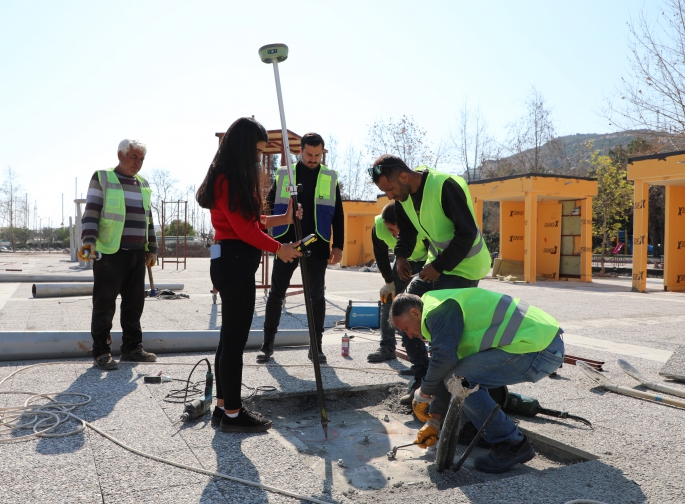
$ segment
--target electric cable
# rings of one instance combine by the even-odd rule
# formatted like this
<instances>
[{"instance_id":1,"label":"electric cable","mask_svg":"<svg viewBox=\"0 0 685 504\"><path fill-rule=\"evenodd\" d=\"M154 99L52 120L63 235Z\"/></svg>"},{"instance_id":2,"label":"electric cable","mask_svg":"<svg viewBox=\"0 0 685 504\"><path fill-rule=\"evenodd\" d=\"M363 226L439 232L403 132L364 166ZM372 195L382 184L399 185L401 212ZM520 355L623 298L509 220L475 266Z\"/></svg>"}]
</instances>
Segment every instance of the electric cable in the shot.
<instances>
[{"instance_id":1,"label":"electric cable","mask_svg":"<svg viewBox=\"0 0 685 504\"><path fill-rule=\"evenodd\" d=\"M21 391L0 391L0 393L14 395L27 394L31 395L21 407L0 407L0 435L8 431L12 433L19 429L26 429L30 428L34 431L28 435L4 439L0 438L0 443L7 442L19 442L35 437L63 437L79 433L89 428L121 447L135 454L158 462L210 476L225 479L264 490L288 496L299 500L321 504L329 504L328 502L275 487L200 468L178 463L147 453L138 450L127 445L80 417L72 413L74 408L90 403L92 399L88 394L70 392L40 393ZM68 418L72 418L80 422L80 426L73 431L49 434L49 431L64 423ZM20 371L42 365L63 364L61 361L51 363L40 363L17 369L0 381L0 386L9 378ZM85 400L78 402L58 402L51 397L68 396L82 396ZM43 398L48 400L48 404L31 404L36 398ZM24 417L34 418L30 421L21 423ZM54 422L46 427L42 425L51 420ZM190 374L185 383L189 384ZM38 419L41 415L46 418ZM195 367L202 361L200 360ZM65 418L61 419L62 414Z\"/></svg>"}]
</instances>

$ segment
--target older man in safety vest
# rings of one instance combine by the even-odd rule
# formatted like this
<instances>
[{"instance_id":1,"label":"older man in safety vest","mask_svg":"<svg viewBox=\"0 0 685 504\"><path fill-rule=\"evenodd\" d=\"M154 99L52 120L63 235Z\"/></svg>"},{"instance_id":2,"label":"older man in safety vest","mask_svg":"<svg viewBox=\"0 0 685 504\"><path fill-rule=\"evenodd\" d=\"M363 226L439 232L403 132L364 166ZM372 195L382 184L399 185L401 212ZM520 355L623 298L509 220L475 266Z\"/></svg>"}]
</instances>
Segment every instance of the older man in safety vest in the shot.
<instances>
[{"instance_id":1,"label":"older man in safety vest","mask_svg":"<svg viewBox=\"0 0 685 504\"><path fill-rule=\"evenodd\" d=\"M156 355L143 350L140 320L144 308L146 266L155 266L157 258L157 244L150 206L151 190L147 181L139 175L146 153L146 145L136 140L125 139L120 142L118 149L119 164L114 168L96 171L90 181L82 223L82 235L83 245L79 250L79 257L84 260L95 260L93 267L94 280L91 331L93 341L92 354L97 367L104 370L118 369L118 363L111 358L111 331L117 296L121 296L120 320L123 333L121 351L121 361L156 362Z\"/></svg>"},{"instance_id":2,"label":"older man in safety vest","mask_svg":"<svg viewBox=\"0 0 685 504\"><path fill-rule=\"evenodd\" d=\"M409 294L398 295L390 308L393 324L412 338L419 340L425 339L431 342L431 355L427 373L415 394L412 405L414 412L425 424L419 431L416 441L422 447L433 446L437 441L441 419L447 412L450 396L445 383L453 376L462 376L479 389L465 397L463 409L470 420L479 430L496 405L487 389L527 382L536 382L555 372L563 362L564 347L558 322L547 313L516 298L479 288L430 291L421 297ZM474 464L477 470L492 473L500 473L508 470L516 464L528 462L536 455L534 449L515 424L500 410L485 431L483 439L494 446L487 456L477 458Z\"/></svg>"}]
</instances>

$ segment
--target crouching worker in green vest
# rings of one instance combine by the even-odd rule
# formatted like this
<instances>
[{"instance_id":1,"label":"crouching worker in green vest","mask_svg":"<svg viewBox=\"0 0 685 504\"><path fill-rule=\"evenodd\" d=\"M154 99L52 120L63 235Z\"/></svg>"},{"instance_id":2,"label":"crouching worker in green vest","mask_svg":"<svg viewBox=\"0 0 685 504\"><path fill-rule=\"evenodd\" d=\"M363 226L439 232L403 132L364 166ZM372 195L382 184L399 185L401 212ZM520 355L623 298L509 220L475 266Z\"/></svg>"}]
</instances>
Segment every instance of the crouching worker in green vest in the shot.
<instances>
[{"instance_id":1,"label":"crouching worker in green vest","mask_svg":"<svg viewBox=\"0 0 685 504\"><path fill-rule=\"evenodd\" d=\"M373 248L376 264L386 284L380 290L381 309L380 307L381 339L379 349L367 355L368 362L380 362L396 358L396 341L395 328L391 326L389 316L391 303L396 295L404 291L408 282L401 279L397 271L396 262L391 266L389 255L389 249L394 250L399 232L395 212L395 202L391 201L383 208L382 213L375 218L375 223L372 229L372 238ZM423 268L429 253L423 240L423 234L419 234L414 250L408 258L408 262L413 274L419 273ZM410 339L403 336L403 343L406 347ZM411 398L407 403L411 402Z\"/></svg>"},{"instance_id":2,"label":"crouching worker in green vest","mask_svg":"<svg viewBox=\"0 0 685 504\"><path fill-rule=\"evenodd\" d=\"M536 382L555 372L563 362L564 347L558 322L545 312L516 298L479 288L430 291L421 297L410 294L399 294L392 303L390 315L395 326L412 338L424 338L431 342L431 355L427 373L415 395L412 407L418 418L425 423L418 433L416 441L423 448L436 444L441 421L448 409L450 396L445 383L453 376L461 376L467 379L472 387L479 386L478 390L468 395L464 401L463 410L473 424L464 426L459 436L459 444L468 444L475 434L465 434L479 429L496 406L487 389L526 382ZM500 473L508 470L518 463L524 463L535 457L535 452L528 440L501 409L484 432L483 440L493 445L489 455L475 458L474 465L481 472Z\"/></svg>"},{"instance_id":3,"label":"crouching worker in green vest","mask_svg":"<svg viewBox=\"0 0 685 504\"><path fill-rule=\"evenodd\" d=\"M155 266L157 258L157 244L150 207L151 190L147 181L139 175L146 153L146 146L139 141L126 139L120 142L118 149L119 164L114 168L96 171L89 184L84 214L82 218L82 235L83 245L77 253L82 260L94 260L93 267L94 280L91 331L93 340L92 355L97 367L104 370L118 369L118 363L112 359L110 346L112 341L110 333L115 312L117 295L121 295L120 320L123 333L121 351L121 361L156 362L156 355L145 351L142 344L142 331L140 321L144 306L146 266Z\"/></svg>"}]
</instances>

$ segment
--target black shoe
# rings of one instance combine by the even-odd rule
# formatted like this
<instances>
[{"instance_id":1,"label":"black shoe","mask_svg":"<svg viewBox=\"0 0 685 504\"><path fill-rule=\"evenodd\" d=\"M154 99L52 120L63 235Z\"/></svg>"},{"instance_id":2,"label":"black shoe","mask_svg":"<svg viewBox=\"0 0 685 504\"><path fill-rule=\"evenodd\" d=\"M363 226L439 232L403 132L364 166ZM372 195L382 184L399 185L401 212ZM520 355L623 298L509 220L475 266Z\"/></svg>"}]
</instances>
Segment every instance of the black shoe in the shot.
<instances>
[{"instance_id":1,"label":"black shoe","mask_svg":"<svg viewBox=\"0 0 685 504\"><path fill-rule=\"evenodd\" d=\"M408 393L400 398L400 404L405 405L411 405L413 400L415 391L420 387L421 383L421 379L415 379L410 388Z\"/></svg>"},{"instance_id":2,"label":"black shoe","mask_svg":"<svg viewBox=\"0 0 685 504\"><path fill-rule=\"evenodd\" d=\"M112 359L111 353L107 353L99 356L99 357L94 358L94 362L96 366L100 369L105 370L114 370L118 369L118 363Z\"/></svg>"},{"instance_id":3,"label":"black shoe","mask_svg":"<svg viewBox=\"0 0 685 504\"><path fill-rule=\"evenodd\" d=\"M216 427L220 425L222 417L224 416L224 410L219 408L218 406L215 406L211 419L211 426Z\"/></svg>"},{"instance_id":4,"label":"black shoe","mask_svg":"<svg viewBox=\"0 0 685 504\"><path fill-rule=\"evenodd\" d=\"M132 351L127 353L122 352L120 359L122 361L147 362L156 362L157 356L153 353L148 352L141 348L137 348Z\"/></svg>"},{"instance_id":5,"label":"black shoe","mask_svg":"<svg viewBox=\"0 0 685 504\"><path fill-rule=\"evenodd\" d=\"M274 352L274 344L275 334L274 337L269 338L265 337L262 346L260 350L263 353L258 354L256 359L257 363L265 363L269 361Z\"/></svg>"},{"instance_id":6,"label":"black shoe","mask_svg":"<svg viewBox=\"0 0 685 504\"><path fill-rule=\"evenodd\" d=\"M476 469L482 472L493 473L501 473L511 469L515 464L528 462L535 457L535 451L525 435L523 440L515 444L508 442L497 443L487 456L479 457L474 460L474 465Z\"/></svg>"},{"instance_id":7,"label":"black shoe","mask_svg":"<svg viewBox=\"0 0 685 504\"><path fill-rule=\"evenodd\" d=\"M322 351L323 350L319 349L318 354L319 363L321 364L323 363L327 363L327 359L325 355ZM312 357L311 346L308 353L308 358L311 362L312 361Z\"/></svg>"},{"instance_id":8,"label":"black shoe","mask_svg":"<svg viewBox=\"0 0 685 504\"><path fill-rule=\"evenodd\" d=\"M472 441L475 437L478 432L478 430L472 422L468 421L462 428L459 432L458 439L458 444L466 446L470 445ZM482 448L491 449L493 446L493 444L486 441L481 437L476 446Z\"/></svg>"},{"instance_id":9,"label":"black shoe","mask_svg":"<svg viewBox=\"0 0 685 504\"><path fill-rule=\"evenodd\" d=\"M367 355L367 361L373 363L382 362L388 360L396 359L396 354L394 350L383 346L382 345L379 349L374 352Z\"/></svg>"},{"instance_id":10,"label":"black shoe","mask_svg":"<svg viewBox=\"0 0 685 504\"><path fill-rule=\"evenodd\" d=\"M409 369L404 369L400 370L399 374L402 376L415 376L415 370L411 368L407 368Z\"/></svg>"},{"instance_id":11,"label":"black shoe","mask_svg":"<svg viewBox=\"0 0 685 504\"><path fill-rule=\"evenodd\" d=\"M231 418L224 414L221 419L220 424L220 428L221 432L229 433L233 432L246 433L264 432L272 427L272 422L258 413L247 410L243 407L239 412L237 418Z\"/></svg>"}]
</instances>

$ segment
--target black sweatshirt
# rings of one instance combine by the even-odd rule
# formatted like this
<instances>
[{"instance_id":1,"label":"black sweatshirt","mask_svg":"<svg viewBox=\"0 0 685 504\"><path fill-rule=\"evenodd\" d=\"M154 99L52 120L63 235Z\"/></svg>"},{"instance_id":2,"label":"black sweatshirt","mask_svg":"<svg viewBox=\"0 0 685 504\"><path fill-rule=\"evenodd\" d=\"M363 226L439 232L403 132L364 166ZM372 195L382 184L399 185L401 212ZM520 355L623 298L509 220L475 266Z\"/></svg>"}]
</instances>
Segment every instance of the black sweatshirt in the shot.
<instances>
[{"instance_id":1,"label":"black sweatshirt","mask_svg":"<svg viewBox=\"0 0 685 504\"><path fill-rule=\"evenodd\" d=\"M442 209L446 217L454 223L455 232L454 237L446 248L431 264L439 273L453 270L467 255L471 249L478 234L478 229L467 202L465 193L455 180L449 178L443 185L441 199ZM395 212L400 233L395 251L395 256L406 258L410 256L414 249L416 243L417 231L401 204L395 204ZM429 171L424 170L420 187L418 191L410 196L417 214L419 214L425 185Z\"/></svg>"},{"instance_id":2,"label":"black sweatshirt","mask_svg":"<svg viewBox=\"0 0 685 504\"><path fill-rule=\"evenodd\" d=\"M314 169L309 168L300 161L296 166L295 182L302 185L303 189L298 195L298 201L303 207L303 218L301 222L302 233L303 237L316 232L315 213L315 192L320 166ZM344 215L342 201L338 184L336 184L336 196L335 209L332 221L332 247L343 250L344 238ZM331 245L320 238L311 246L312 256L322 259L329 259ZM286 243L296 241L295 230L292 224L286 233L276 239L282 243ZM272 214L275 199L276 185L274 182L267 196L267 205Z\"/></svg>"},{"instance_id":3,"label":"black sweatshirt","mask_svg":"<svg viewBox=\"0 0 685 504\"><path fill-rule=\"evenodd\" d=\"M372 228L372 235L373 251L377 266L386 283L394 282L394 278L392 268L389 257L389 246L384 241L377 237L376 230L376 224Z\"/></svg>"}]
</instances>

